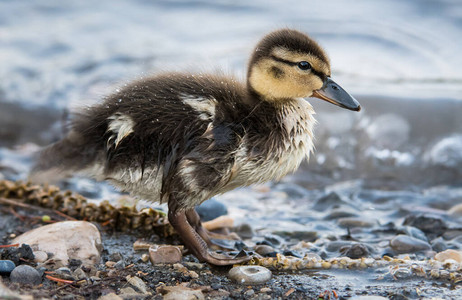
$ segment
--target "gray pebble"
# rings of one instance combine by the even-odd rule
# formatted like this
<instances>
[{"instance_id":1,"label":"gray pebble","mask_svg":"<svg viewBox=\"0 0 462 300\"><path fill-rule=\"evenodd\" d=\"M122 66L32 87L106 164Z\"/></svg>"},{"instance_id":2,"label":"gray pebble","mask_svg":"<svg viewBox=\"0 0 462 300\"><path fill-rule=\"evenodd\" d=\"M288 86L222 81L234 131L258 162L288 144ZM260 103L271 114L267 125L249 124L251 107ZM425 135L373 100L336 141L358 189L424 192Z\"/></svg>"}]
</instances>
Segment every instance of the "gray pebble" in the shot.
<instances>
[{"instance_id":1,"label":"gray pebble","mask_svg":"<svg viewBox=\"0 0 462 300\"><path fill-rule=\"evenodd\" d=\"M423 241L428 242L428 240L424 232L417 228L412 226L405 226L404 229L405 234L415 238L419 239Z\"/></svg>"},{"instance_id":2,"label":"gray pebble","mask_svg":"<svg viewBox=\"0 0 462 300\"><path fill-rule=\"evenodd\" d=\"M0 274L3 275L7 275L11 273L16 266L15 265L13 261L9 260L0 260Z\"/></svg>"},{"instance_id":3,"label":"gray pebble","mask_svg":"<svg viewBox=\"0 0 462 300\"><path fill-rule=\"evenodd\" d=\"M266 282L271 279L272 274L270 270L264 267L260 266L238 266L233 268L229 272L229 277L233 280L239 283L244 284L262 284Z\"/></svg>"},{"instance_id":4,"label":"gray pebble","mask_svg":"<svg viewBox=\"0 0 462 300\"><path fill-rule=\"evenodd\" d=\"M250 289L248 290L244 293L245 298L246 297L250 297L254 295L255 293L256 292L252 289Z\"/></svg>"},{"instance_id":5,"label":"gray pebble","mask_svg":"<svg viewBox=\"0 0 462 300\"><path fill-rule=\"evenodd\" d=\"M213 198L210 199L204 202L196 208L196 210L200 217L202 221L209 221L221 216L226 215L228 212L226 206L220 202Z\"/></svg>"},{"instance_id":6,"label":"gray pebble","mask_svg":"<svg viewBox=\"0 0 462 300\"><path fill-rule=\"evenodd\" d=\"M268 245L258 245L254 247L254 251L263 256L266 256L274 253L277 251L274 248Z\"/></svg>"},{"instance_id":7,"label":"gray pebble","mask_svg":"<svg viewBox=\"0 0 462 300\"><path fill-rule=\"evenodd\" d=\"M431 250L431 246L426 242L416 238L405 235L399 235L395 237L390 241L390 246L391 246L393 250L399 253L412 253L422 251Z\"/></svg>"},{"instance_id":8,"label":"gray pebble","mask_svg":"<svg viewBox=\"0 0 462 300\"><path fill-rule=\"evenodd\" d=\"M32 267L27 265L20 265L13 270L10 275L10 279L12 282L16 282L22 284L30 284L37 285L41 283L42 279L38 271Z\"/></svg>"}]
</instances>

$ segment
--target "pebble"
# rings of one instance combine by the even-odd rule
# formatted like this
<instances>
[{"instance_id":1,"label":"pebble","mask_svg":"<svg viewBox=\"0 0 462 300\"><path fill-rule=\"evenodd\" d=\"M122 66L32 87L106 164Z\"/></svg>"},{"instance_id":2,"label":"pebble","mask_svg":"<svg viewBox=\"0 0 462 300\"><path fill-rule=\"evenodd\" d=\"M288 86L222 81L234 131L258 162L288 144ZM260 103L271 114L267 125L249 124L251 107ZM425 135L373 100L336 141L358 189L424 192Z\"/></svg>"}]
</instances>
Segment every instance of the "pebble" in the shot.
<instances>
[{"instance_id":1,"label":"pebble","mask_svg":"<svg viewBox=\"0 0 462 300\"><path fill-rule=\"evenodd\" d=\"M42 251L34 251L34 262L40 263L45 262L48 258L48 254L46 252Z\"/></svg>"},{"instance_id":2,"label":"pebble","mask_svg":"<svg viewBox=\"0 0 462 300\"><path fill-rule=\"evenodd\" d=\"M265 287L264 287L260 289L260 292L264 293L268 293L272 291L271 288Z\"/></svg>"},{"instance_id":3,"label":"pebble","mask_svg":"<svg viewBox=\"0 0 462 300\"><path fill-rule=\"evenodd\" d=\"M225 215L227 216L222 216L218 217L215 219L205 222L202 223L203 227L208 230L212 231L217 229L226 228L230 228L234 226L234 220L232 217Z\"/></svg>"},{"instance_id":4,"label":"pebble","mask_svg":"<svg viewBox=\"0 0 462 300\"><path fill-rule=\"evenodd\" d=\"M144 253L143 255L142 253L141 260L141 261L145 262L145 263L149 261L149 255Z\"/></svg>"},{"instance_id":5,"label":"pebble","mask_svg":"<svg viewBox=\"0 0 462 300\"><path fill-rule=\"evenodd\" d=\"M268 256L275 257L277 252L276 251L274 248L268 245L256 245L254 249L256 253L260 254L261 255L266 257Z\"/></svg>"},{"instance_id":6,"label":"pebble","mask_svg":"<svg viewBox=\"0 0 462 300\"><path fill-rule=\"evenodd\" d=\"M175 246L167 245L165 246L160 246L150 247L149 250L149 257L152 264L172 264L180 262L182 259L182 254L180 248Z\"/></svg>"},{"instance_id":7,"label":"pebble","mask_svg":"<svg viewBox=\"0 0 462 300\"><path fill-rule=\"evenodd\" d=\"M362 228L368 228L372 227L377 223L371 220L367 220L363 218L347 217L349 218L339 218L337 222L340 227L349 228L359 227Z\"/></svg>"},{"instance_id":8,"label":"pebble","mask_svg":"<svg viewBox=\"0 0 462 300\"><path fill-rule=\"evenodd\" d=\"M340 249L341 253L346 256L353 259L357 259L363 257L368 257L369 255L369 251L367 247L367 246L358 243L350 246L342 247L344 248Z\"/></svg>"},{"instance_id":9,"label":"pebble","mask_svg":"<svg viewBox=\"0 0 462 300\"><path fill-rule=\"evenodd\" d=\"M250 297L254 295L255 293L256 292L252 289L250 289L248 290L244 293L245 298L246 297Z\"/></svg>"},{"instance_id":10,"label":"pebble","mask_svg":"<svg viewBox=\"0 0 462 300\"><path fill-rule=\"evenodd\" d=\"M442 262L444 262L449 259L453 260L459 263L462 263L462 251L461 251L450 249L443 251L436 254L435 257L436 260Z\"/></svg>"},{"instance_id":11,"label":"pebble","mask_svg":"<svg viewBox=\"0 0 462 300\"><path fill-rule=\"evenodd\" d=\"M266 282L271 279L272 274L270 270L264 267L260 266L237 266L232 268L229 272L230 279L242 284L262 284Z\"/></svg>"},{"instance_id":12,"label":"pebble","mask_svg":"<svg viewBox=\"0 0 462 300\"><path fill-rule=\"evenodd\" d=\"M7 275L11 273L15 268L16 267L13 261L9 260L0 260L0 275Z\"/></svg>"},{"instance_id":13,"label":"pebble","mask_svg":"<svg viewBox=\"0 0 462 300\"><path fill-rule=\"evenodd\" d=\"M461 203L452 207L448 210L448 214L453 217L462 217L462 203Z\"/></svg>"},{"instance_id":14,"label":"pebble","mask_svg":"<svg viewBox=\"0 0 462 300\"><path fill-rule=\"evenodd\" d=\"M118 252L115 252L111 254L109 258L112 261L117 262L123 259L123 258L122 254Z\"/></svg>"},{"instance_id":15,"label":"pebble","mask_svg":"<svg viewBox=\"0 0 462 300\"><path fill-rule=\"evenodd\" d=\"M209 221L228 214L228 211L225 205L222 203L213 198L210 199L204 202L196 208L196 210L200 217L203 222Z\"/></svg>"},{"instance_id":16,"label":"pebble","mask_svg":"<svg viewBox=\"0 0 462 300\"><path fill-rule=\"evenodd\" d=\"M73 276L78 279L76 280L81 280L87 278L86 274L81 268L77 268L73 273Z\"/></svg>"},{"instance_id":17,"label":"pebble","mask_svg":"<svg viewBox=\"0 0 462 300\"><path fill-rule=\"evenodd\" d=\"M180 284L181 285L173 286L161 286L156 289L157 292L163 294L163 300L201 300L205 299L205 298L201 290L198 290L192 289Z\"/></svg>"},{"instance_id":18,"label":"pebble","mask_svg":"<svg viewBox=\"0 0 462 300\"><path fill-rule=\"evenodd\" d=\"M242 239L248 239L252 238L255 234L254 230L253 229L250 224L246 223L244 223L242 224L237 226L233 228L233 231L239 235Z\"/></svg>"},{"instance_id":19,"label":"pebble","mask_svg":"<svg viewBox=\"0 0 462 300\"><path fill-rule=\"evenodd\" d=\"M140 278L136 276L131 277L133 276L128 275L126 279L129 284L135 288L140 292L144 294L145 294L149 291L147 291L147 287L144 281Z\"/></svg>"},{"instance_id":20,"label":"pebble","mask_svg":"<svg viewBox=\"0 0 462 300\"><path fill-rule=\"evenodd\" d=\"M37 285L41 283L42 279L38 271L32 267L27 265L20 265L13 270L10 275L10 280L17 283L24 284L30 284Z\"/></svg>"},{"instance_id":21,"label":"pebble","mask_svg":"<svg viewBox=\"0 0 462 300\"><path fill-rule=\"evenodd\" d=\"M431 250L431 246L426 242L416 238L405 235L399 235L395 237L390 241L390 245L393 250L399 253L412 253L422 251Z\"/></svg>"},{"instance_id":22,"label":"pebble","mask_svg":"<svg viewBox=\"0 0 462 300\"><path fill-rule=\"evenodd\" d=\"M92 264L99 263L100 259L100 253L102 249L101 236L96 226L89 222L81 221L64 221L43 226L29 231L19 236L12 243L27 244L37 250L52 254L55 261L60 261L66 266L71 258L80 260L85 264Z\"/></svg>"},{"instance_id":23,"label":"pebble","mask_svg":"<svg viewBox=\"0 0 462 300\"><path fill-rule=\"evenodd\" d=\"M444 239L441 237L437 237L439 238L434 239L431 243L433 250L437 252L441 252L449 248L448 247L448 246Z\"/></svg>"},{"instance_id":24,"label":"pebble","mask_svg":"<svg viewBox=\"0 0 462 300\"><path fill-rule=\"evenodd\" d=\"M434 233L439 234L445 232L447 228L445 221L441 217L437 216L421 214L422 215L410 215L405 218L403 225L408 225L413 226L419 229L425 233Z\"/></svg>"},{"instance_id":25,"label":"pebble","mask_svg":"<svg viewBox=\"0 0 462 300\"><path fill-rule=\"evenodd\" d=\"M405 234L410 236L424 241L427 242L428 240L424 232L417 228L412 226L405 226L404 229Z\"/></svg>"},{"instance_id":26,"label":"pebble","mask_svg":"<svg viewBox=\"0 0 462 300\"><path fill-rule=\"evenodd\" d=\"M330 192L329 194L325 195L315 201L317 202L311 207L315 210L320 211L324 211L333 206L346 205L348 204L338 193L334 192Z\"/></svg>"}]
</instances>

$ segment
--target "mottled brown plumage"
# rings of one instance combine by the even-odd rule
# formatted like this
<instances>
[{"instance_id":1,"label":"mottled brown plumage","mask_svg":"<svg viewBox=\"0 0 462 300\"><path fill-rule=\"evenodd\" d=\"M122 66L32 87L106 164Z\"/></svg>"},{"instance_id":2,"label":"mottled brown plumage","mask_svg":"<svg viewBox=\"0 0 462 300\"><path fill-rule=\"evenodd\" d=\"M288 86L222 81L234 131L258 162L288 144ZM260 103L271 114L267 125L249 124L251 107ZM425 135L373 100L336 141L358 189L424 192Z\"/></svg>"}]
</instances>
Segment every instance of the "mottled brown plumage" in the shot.
<instances>
[{"instance_id":1,"label":"mottled brown plumage","mask_svg":"<svg viewBox=\"0 0 462 300\"><path fill-rule=\"evenodd\" d=\"M194 207L213 196L241 186L278 179L295 170L312 149L314 119L311 105L301 97L308 97L317 92L329 101L350 109L359 110L357 102L330 79L330 65L326 54L313 40L298 31L284 29L269 34L258 44L249 62L247 83L242 83L232 78L216 75L176 73L166 73L136 81L108 97L101 103L75 114L69 134L62 140L43 150L31 178L47 178L43 174L64 175L82 173L99 180L108 180L122 190L146 200L169 203L169 219L193 254L201 260L220 265L232 264L249 259L220 257L207 251L207 245L211 243L208 232L202 228Z\"/></svg>"}]
</instances>

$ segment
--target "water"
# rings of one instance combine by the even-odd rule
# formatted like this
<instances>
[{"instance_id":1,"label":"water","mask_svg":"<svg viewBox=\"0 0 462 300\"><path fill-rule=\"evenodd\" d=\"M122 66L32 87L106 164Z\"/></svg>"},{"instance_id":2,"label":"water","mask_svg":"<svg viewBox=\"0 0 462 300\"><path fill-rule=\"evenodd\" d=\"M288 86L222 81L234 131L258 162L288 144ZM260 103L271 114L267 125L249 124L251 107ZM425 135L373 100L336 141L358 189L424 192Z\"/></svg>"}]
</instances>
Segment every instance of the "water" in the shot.
<instances>
[{"instance_id":1,"label":"water","mask_svg":"<svg viewBox=\"0 0 462 300\"><path fill-rule=\"evenodd\" d=\"M101 1L1 1L0 6L0 54L2 67L0 71L0 88L3 100L31 105L61 107L94 101L106 93L113 90L113 86L134 78L164 69L207 69L220 68L243 75L248 55L258 39L270 30L282 27L297 28L310 34L326 48L331 58L334 77L355 95L374 95L419 98L460 98L462 90L462 43L458 37L462 36L462 3L458 1L387 1L313 1L302 3L298 1L195 1Z\"/></svg>"}]
</instances>

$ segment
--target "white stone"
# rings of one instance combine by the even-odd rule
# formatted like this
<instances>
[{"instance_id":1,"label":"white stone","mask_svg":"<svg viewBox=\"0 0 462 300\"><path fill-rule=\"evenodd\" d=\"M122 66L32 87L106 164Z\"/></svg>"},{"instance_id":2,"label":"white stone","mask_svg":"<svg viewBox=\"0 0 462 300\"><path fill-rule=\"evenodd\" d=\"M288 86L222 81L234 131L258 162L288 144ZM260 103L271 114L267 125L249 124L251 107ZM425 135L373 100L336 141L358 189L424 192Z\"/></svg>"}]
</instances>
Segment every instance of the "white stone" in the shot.
<instances>
[{"instance_id":1,"label":"white stone","mask_svg":"<svg viewBox=\"0 0 462 300\"><path fill-rule=\"evenodd\" d=\"M449 259L452 260L456 261L458 263L462 263L462 251L461 251L450 249L443 251L436 254L435 257L436 260L442 262L444 262Z\"/></svg>"},{"instance_id":2,"label":"white stone","mask_svg":"<svg viewBox=\"0 0 462 300\"><path fill-rule=\"evenodd\" d=\"M232 268L229 272L229 277L238 283L247 285L250 284L261 284L266 282L271 279L272 274L270 270L264 267L260 266L238 266Z\"/></svg>"},{"instance_id":3,"label":"white stone","mask_svg":"<svg viewBox=\"0 0 462 300\"><path fill-rule=\"evenodd\" d=\"M81 260L84 265L91 265L100 262L100 253L102 249L101 236L96 226L88 222L82 221L66 221L47 225L34 229L23 234L14 239L13 243L28 244L34 251L41 251L54 254L50 257L57 261L61 261L64 265L68 264L69 259L76 259Z\"/></svg>"}]
</instances>

